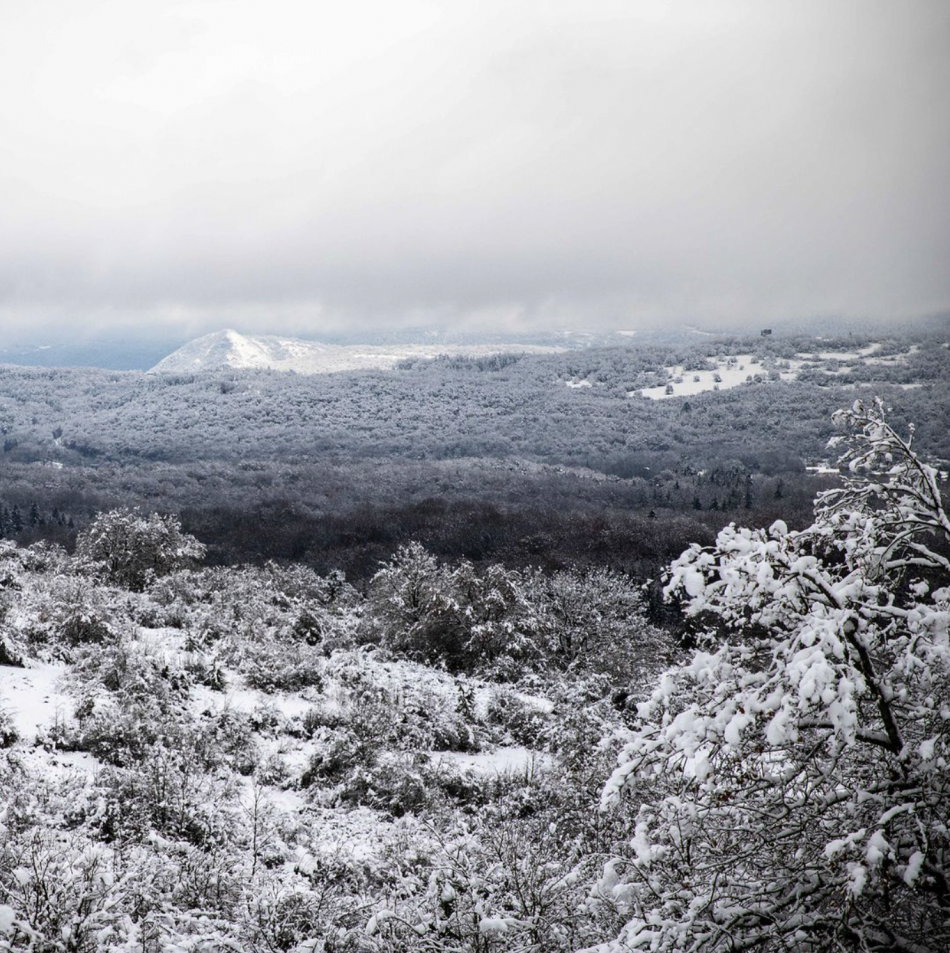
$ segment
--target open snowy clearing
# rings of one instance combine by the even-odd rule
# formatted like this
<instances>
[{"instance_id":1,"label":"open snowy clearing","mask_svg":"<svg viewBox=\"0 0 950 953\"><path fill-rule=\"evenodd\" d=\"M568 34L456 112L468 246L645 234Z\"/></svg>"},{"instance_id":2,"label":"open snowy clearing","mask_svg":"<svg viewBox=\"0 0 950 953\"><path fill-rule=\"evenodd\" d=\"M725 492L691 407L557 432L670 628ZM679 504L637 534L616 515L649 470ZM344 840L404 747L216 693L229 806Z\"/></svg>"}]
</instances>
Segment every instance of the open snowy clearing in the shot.
<instances>
[{"instance_id":1,"label":"open snowy clearing","mask_svg":"<svg viewBox=\"0 0 950 953\"><path fill-rule=\"evenodd\" d=\"M795 358L763 363L752 354L739 354L709 359L717 364L712 370L687 370L682 365L665 367L669 381L659 386L629 391L627 397L641 396L656 400L672 397L694 396L709 391L732 389L740 385L796 380L803 368L818 368L827 376L844 377L850 374L855 366L895 366L906 363L908 357L920 349L918 345L912 345L908 351L897 354L880 356L881 342L875 342L865 347L850 351L818 351L809 353L799 352ZM590 381L575 379L567 382L567 386L574 388L592 386ZM922 386L918 384L900 385L906 389Z\"/></svg>"},{"instance_id":2,"label":"open snowy clearing","mask_svg":"<svg viewBox=\"0 0 950 953\"><path fill-rule=\"evenodd\" d=\"M58 718L64 717L68 707L68 698L57 689L57 682L67 669L63 664L40 664L30 668L21 668L9 666L0 666L0 708L8 713L21 739L32 742L39 730L50 725Z\"/></svg>"},{"instance_id":3,"label":"open snowy clearing","mask_svg":"<svg viewBox=\"0 0 950 953\"><path fill-rule=\"evenodd\" d=\"M551 763L551 757L523 747L500 747L493 751L476 753L444 752L432 753L432 759L436 764L441 763L451 765L458 769L485 776L533 773L537 770L549 767Z\"/></svg>"},{"instance_id":4,"label":"open snowy clearing","mask_svg":"<svg viewBox=\"0 0 950 953\"><path fill-rule=\"evenodd\" d=\"M877 352L881 346L880 342L875 342L865 347L854 351L841 352L837 351L827 351L807 353L799 353L797 357L807 360L812 360L816 358L828 361L832 360L841 361L856 361L869 356Z\"/></svg>"},{"instance_id":5,"label":"open snowy clearing","mask_svg":"<svg viewBox=\"0 0 950 953\"><path fill-rule=\"evenodd\" d=\"M752 354L741 354L723 358L714 370L685 370L681 365L666 368L670 378L669 384L627 392L629 397L641 396L653 399L663 399L669 397L692 396L708 391L729 389L751 382L756 374L765 379L765 372L760 362ZM793 371L783 375L783 379L793 379Z\"/></svg>"}]
</instances>

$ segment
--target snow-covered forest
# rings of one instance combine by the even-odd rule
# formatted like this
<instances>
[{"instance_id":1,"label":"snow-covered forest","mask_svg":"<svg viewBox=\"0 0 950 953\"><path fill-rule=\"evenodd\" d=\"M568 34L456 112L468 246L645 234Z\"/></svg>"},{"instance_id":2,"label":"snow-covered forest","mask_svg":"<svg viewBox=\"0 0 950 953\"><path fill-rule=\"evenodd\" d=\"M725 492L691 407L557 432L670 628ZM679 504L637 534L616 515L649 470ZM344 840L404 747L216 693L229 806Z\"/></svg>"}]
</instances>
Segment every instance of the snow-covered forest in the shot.
<instances>
[{"instance_id":1,"label":"snow-covered forest","mask_svg":"<svg viewBox=\"0 0 950 953\"><path fill-rule=\"evenodd\" d=\"M178 513L186 530L207 544L209 565L290 560L365 582L399 545L415 538L444 559L556 568L606 565L649 579L691 542L711 543L719 529L733 520L767 525L779 518L798 529L809 523L814 493L834 484L831 413L858 396L879 393L893 405L896 423L916 422L921 439L935 458L949 459L950 357L945 328L870 338L711 338L676 347L651 345L575 350L556 355L516 355L412 361L396 370L304 376L257 370L178 374L0 368L0 535L25 545L43 539L72 548L77 533L100 512L124 506ZM686 393L712 366L750 379L727 390ZM641 394L667 381L674 394L659 400ZM750 362L728 366L735 354Z\"/></svg>"},{"instance_id":2,"label":"snow-covered forest","mask_svg":"<svg viewBox=\"0 0 950 953\"><path fill-rule=\"evenodd\" d=\"M0 546L0 950L261 951L875 950L941 951L950 943L950 645L950 522L944 506L945 479L927 442L869 398L829 421L842 474L819 484L813 514L797 529L778 516L760 528L731 522L675 557L661 577L668 615L650 610L657 588L598 559L542 566L439 556L412 538L398 544L362 581L288 560L208 567L208 548L174 515L118 506L72 526L69 550L49 540Z\"/></svg>"}]
</instances>

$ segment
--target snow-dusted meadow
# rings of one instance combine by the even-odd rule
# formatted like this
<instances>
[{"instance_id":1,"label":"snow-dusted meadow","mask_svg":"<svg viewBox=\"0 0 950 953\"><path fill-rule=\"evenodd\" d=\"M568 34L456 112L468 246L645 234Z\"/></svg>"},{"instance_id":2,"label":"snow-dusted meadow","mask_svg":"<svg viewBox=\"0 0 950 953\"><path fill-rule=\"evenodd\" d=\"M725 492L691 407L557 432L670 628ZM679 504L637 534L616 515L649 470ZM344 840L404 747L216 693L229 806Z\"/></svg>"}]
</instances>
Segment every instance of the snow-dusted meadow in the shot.
<instances>
[{"instance_id":1,"label":"snow-dusted meadow","mask_svg":"<svg viewBox=\"0 0 950 953\"><path fill-rule=\"evenodd\" d=\"M0 850L0 942L53 933L75 949L166 949L297 950L401 948L403 942L518 930L533 916L530 898L511 893L510 878L522 869L573 924L567 932L554 921L543 926L553 948L604 936L602 913L574 917L597 865L594 843L606 847L627 825L619 816L591 840L578 824L595 809L598 790L588 779L608 771L624 716L609 698L613 686L628 691L664 665L670 641L644 619L640 591L622 576L605 572L540 574L440 563L418 545L399 550L362 595L337 575L323 578L299 566L205 570L186 568L203 550L169 519L119 512L102 517L81 539L77 557L52 548L0 545L3 604L0 656ZM536 871L535 845L546 859Z\"/></svg>"},{"instance_id":2,"label":"snow-dusted meadow","mask_svg":"<svg viewBox=\"0 0 950 953\"><path fill-rule=\"evenodd\" d=\"M725 390L755 381L757 375L760 383L766 378L766 374L759 360L753 354L738 354L728 356L716 362L715 368L706 370L685 370L682 365L666 367L670 379L667 384L634 392L630 392L630 396L641 396L653 399L662 399L668 397L693 396L708 391ZM793 379L794 371L788 371L786 379Z\"/></svg>"},{"instance_id":3,"label":"snow-dusted meadow","mask_svg":"<svg viewBox=\"0 0 950 953\"><path fill-rule=\"evenodd\" d=\"M874 342L852 351L821 350L809 353L799 352L794 357L779 359L765 359L752 353L740 353L710 357L707 362L711 368L689 370L683 365L666 366L667 383L630 392L628 396L640 396L657 400L672 397L688 397L711 391L726 390L745 385L797 380L804 368L831 377L843 378L846 387L848 376L860 367L898 367L919 350L919 345L911 345L903 352L879 357L880 342ZM573 381L568 386L587 386L591 382ZM917 382L901 385L906 388L922 386Z\"/></svg>"}]
</instances>

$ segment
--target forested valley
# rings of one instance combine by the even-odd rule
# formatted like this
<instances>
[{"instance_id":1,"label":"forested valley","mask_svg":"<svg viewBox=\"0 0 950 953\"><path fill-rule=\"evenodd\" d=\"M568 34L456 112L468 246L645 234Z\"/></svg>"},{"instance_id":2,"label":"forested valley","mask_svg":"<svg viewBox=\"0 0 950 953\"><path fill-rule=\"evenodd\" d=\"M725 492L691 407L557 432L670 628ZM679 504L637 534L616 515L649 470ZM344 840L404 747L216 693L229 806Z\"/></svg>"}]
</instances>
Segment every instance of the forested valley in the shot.
<instances>
[{"instance_id":1,"label":"forested valley","mask_svg":"<svg viewBox=\"0 0 950 953\"><path fill-rule=\"evenodd\" d=\"M440 556L526 565L603 564L648 575L692 541L710 542L718 528L734 519L765 523L779 516L798 527L810 519L812 498L831 478L805 467L830 462L831 413L862 391L879 393L893 405L897 423L912 421L936 459L950 459L946 409L950 403L950 354L937 331L881 340L859 337L822 341L812 360L798 359L795 379L769 383L769 375L816 348L815 339L727 339L675 348L652 346L572 351L549 357L526 355L411 361L397 371L301 376L267 371L180 375L12 368L0 370L0 436L3 440L0 533L23 544L46 538L71 548L76 534L97 512L124 505L179 513L186 529L206 543L212 564L291 558L323 571L342 569L353 579L367 579L398 544L417 538ZM670 369L713 367L717 356L744 352L750 360L747 386L664 400L644 399L637 390L671 378ZM875 364L841 359L875 347Z\"/></svg>"}]
</instances>

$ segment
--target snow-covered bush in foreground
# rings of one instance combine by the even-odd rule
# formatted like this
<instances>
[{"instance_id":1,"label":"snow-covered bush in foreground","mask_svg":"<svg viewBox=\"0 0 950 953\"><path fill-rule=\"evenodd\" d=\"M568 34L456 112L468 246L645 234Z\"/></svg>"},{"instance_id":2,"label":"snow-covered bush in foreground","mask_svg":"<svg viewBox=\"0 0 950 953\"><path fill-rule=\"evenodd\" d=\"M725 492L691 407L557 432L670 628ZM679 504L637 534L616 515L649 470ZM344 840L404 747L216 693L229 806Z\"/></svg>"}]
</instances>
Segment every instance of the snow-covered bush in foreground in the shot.
<instances>
[{"instance_id":1,"label":"snow-covered bush in foreground","mask_svg":"<svg viewBox=\"0 0 950 953\"><path fill-rule=\"evenodd\" d=\"M77 554L101 565L113 581L134 590L140 590L153 578L200 560L205 556L205 547L194 537L182 531L179 519L173 515L162 515L154 513L146 517L134 510L120 509L100 514L89 528L80 534L77 540Z\"/></svg>"},{"instance_id":2,"label":"snow-covered bush in foreground","mask_svg":"<svg viewBox=\"0 0 950 953\"><path fill-rule=\"evenodd\" d=\"M647 622L640 588L628 575L604 569L584 571L573 567L549 574L540 570L513 571L498 563L476 568L472 563L442 564L417 541L399 548L390 562L384 564L371 582L369 608L363 619L362 638L402 656L458 672L478 673L499 680L517 681L529 670L546 671L555 668L580 674L606 676L606 682L637 682L647 669L658 669L670 649L667 637Z\"/></svg>"},{"instance_id":3,"label":"snow-covered bush in foreground","mask_svg":"<svg viewBox=\"0 0 950 953\"><path fill-rule=\"evenodd\" d=\"M628 856L609 863L594 898L626 913L626 927L605 949L662 951L785 950L937 951L950 949L950 561L950 526L935 472L887 422L882 403L857 404L837 416L847 429L849 475L842 488L819 495L813 526L793 533L780 522L763 531L726 527L711 550L692 547L673 563L667 592L684 595L688 614L717 620L719 629L690 661L670 671L638 711L639 721L604 792L604 804L637 807L637 830Z\"/></svg>"},{"instance_id":4,"label":"snow-covered bush in foreground","mask_svg":"<svg viewBox=\"0 0 950 953\"><path fill-rule=\"evenodd\" d=\"M494 563L481 571L465 560L454 566L442 565L417 542L400 547L390 562L383 565L371 582L372 617L367 636L400 653L426 663L440 663L455 671L472 671L505 662L518 669L538 654L535 635L537 618L525 594L520 575Z\"/></svg>"}]
</instances>

